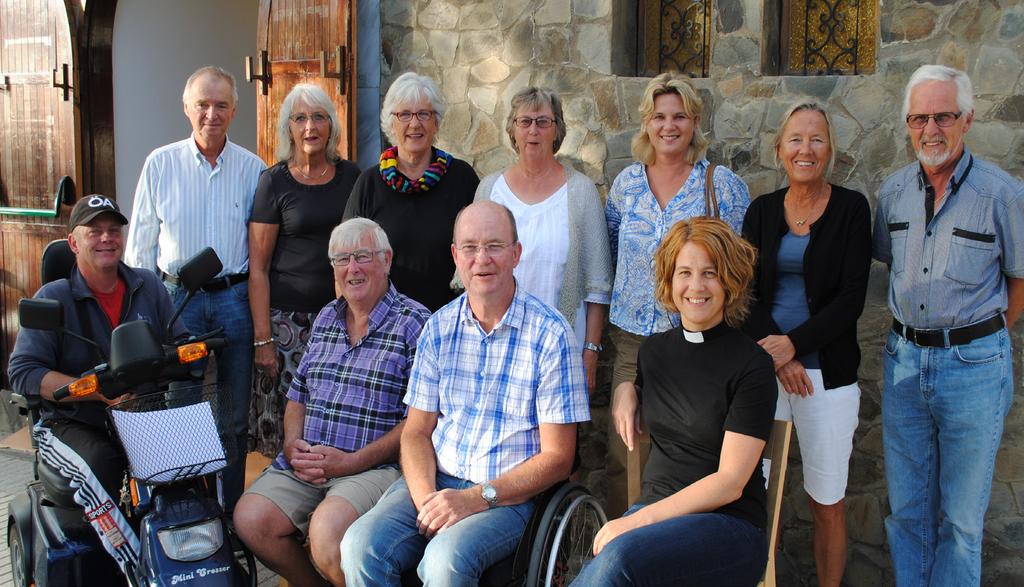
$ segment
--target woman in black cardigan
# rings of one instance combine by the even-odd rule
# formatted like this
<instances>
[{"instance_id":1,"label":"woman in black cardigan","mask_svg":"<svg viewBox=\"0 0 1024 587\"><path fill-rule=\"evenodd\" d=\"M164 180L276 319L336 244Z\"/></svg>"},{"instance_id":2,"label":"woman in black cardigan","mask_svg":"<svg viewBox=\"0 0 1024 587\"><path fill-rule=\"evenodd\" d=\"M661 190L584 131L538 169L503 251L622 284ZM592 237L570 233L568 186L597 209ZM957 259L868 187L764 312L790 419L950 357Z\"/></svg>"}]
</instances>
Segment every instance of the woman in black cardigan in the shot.
<instances>
[{"instance_id":1,"label":"woman in black cardigan","mask_svg":"<svg viewBox=\"0 0 1024 587\"><path fill-rule=\"evenodd\" d=\"M787 171L789 186L754 199L745 216L743 235L760 250L754 290L757 300L743 329L773 356L780 389L775 418L793 420L800 442L805 487L815 522L814 549L819 586L838 586L844 571L847 546L844 499L854 432L857 426L860 392L856 382L860 356L855 327L865 301L871 252L869 204L861 193L828 183L826 178L835 160L835 136L827 113L817 103L799 103L788 109L775 141L776 159Z\"/></svg>"}]
</instances>

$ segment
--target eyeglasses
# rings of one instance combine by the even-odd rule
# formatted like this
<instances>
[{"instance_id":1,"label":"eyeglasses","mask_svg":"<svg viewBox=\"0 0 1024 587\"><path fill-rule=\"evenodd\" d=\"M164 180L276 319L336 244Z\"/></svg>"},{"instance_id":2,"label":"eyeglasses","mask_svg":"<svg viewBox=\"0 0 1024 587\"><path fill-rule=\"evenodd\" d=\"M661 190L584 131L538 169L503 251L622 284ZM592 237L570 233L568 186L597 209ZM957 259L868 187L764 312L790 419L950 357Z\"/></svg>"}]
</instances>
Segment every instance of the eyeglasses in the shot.
<instances>
[{"instance_id":1,"label":"eyeglasses","mask_svg":"<svg viewBox=\"0 0 1024 587\"><path fill-rule=\"evenodd\" d=\"M382 252L381 250L370 250L362 249L349 253L341 253L329 257L331 265L335 267L345 267L349 265L350 261L354 260L357 264L362 265L368 264L373 260L374 256Z\"/></svg>"},{"instance_id":2,"label":"eyeglasses","mask_svg":"<svg viewBox=\"0 0 1024 587\"><path fill-rule=\"evenodd\" d=\"M943 112L932 114L908 114L906 118L907 125L913 129L921 129L927 126L929 119L934 119L936 123L939 127L950 127L961 117L962 112Z\"/></svg>"},{"instance_id":3,"label":"eyeglasses","mask_svg":"<svg viewBox=\"0 0 1024 587\"><path fill-rule=\"evenodd\" d=\"M291 122L298 125L303 126L311 119L317 125L328 122L331 119L325 114L317 112L311 115L307 115L303 113L297 114L290 117Z\"/></svg>"},{"instance_id":4,"label":"eyeglasses","mask_svg":"<svg viewBox=\"0 0 1024 587\"><path fill-rule=\"evenodd\" d=\"M433 111L425 110L414 112L407 111L397 112L390 113L402 122L407 122L411 121L414 115L420 122L425 122L431 119L435 114Z\"/></svg>"},{"instance_id":5,"label":"eyeglasses","mask_svg":"<svg viewBox=\"0 0 1024 587\"><path fill-rule=\"evenodd\" d=\"M513 121L518 127L526 129L535 123L538 128L549 128L555 123L554 119L545 116L534 118L522 116L520 117L516 117Z\"/></svg>"},{"instance_id":6,"label":"eyeglasses","mask_svg":"<svg viewBox=\"0 0 1024 587\"><path fill-rule=\"evenodd\" d=\"M515 243L497 242L482 244L473 243L456 246L456 249L460 251L466 256L475 257L482 251L486 252L489 257L499 256L504 250Z\"/></svg>"}]
</instances>

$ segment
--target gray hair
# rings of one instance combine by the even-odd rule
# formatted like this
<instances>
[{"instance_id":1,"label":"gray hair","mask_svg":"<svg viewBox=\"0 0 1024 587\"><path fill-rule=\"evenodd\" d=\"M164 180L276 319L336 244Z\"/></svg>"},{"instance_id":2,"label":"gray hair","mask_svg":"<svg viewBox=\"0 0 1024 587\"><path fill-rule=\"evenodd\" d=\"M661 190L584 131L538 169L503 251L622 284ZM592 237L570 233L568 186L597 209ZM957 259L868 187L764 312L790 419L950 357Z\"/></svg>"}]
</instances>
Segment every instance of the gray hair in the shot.
<instances>
[{"instance_id":1,"label":"gray hair","mask_svg":"<svg viewBox=\"0 0 1024 587\"><path fill-rule=\"evenodd\" d=\"M930 81L954 82L957 89L957 107L965 114L974 111L973 87L970 79L965 72L945 66L930 64L921 66L913 73L908 82L905 90L902 111L902 119L906 119L909 112L911 91L919 84Z\"/></svg>"},{"instance_id":2,"label":"gray hair","mask_svg":"<svg viewBox=\"0 0 1024 587\"><path fill-rule=\"evenodd\" d=\"M435 82L430 77L412 72L406 72L394 80L388 90L383 101L380 117L381 129L391 144L395 144L396 138L392 131L392 113L398 107L424 99L429 102L435 115L439 127L447 107Z\"/></svg>"},{"instance_id":3,"label":"gray hair","mask_svg":"<svg viewBox=\"0 0 1024 587\"><path fill-rule=\"evenodd\" d=\"M374 221L366 218L356 217L342 222L332 230L329 241L328 257L332 256L334 252L340 249L358 246L363 237L367 235L371 236L376 249L387 252L393 252L385 231Z\"/></svg>"},{"instance_id":4,"label":"gray hair","mask_svg":"<svg viewBox=\"0 0 1024 587\"><path fill-rule=\"evenodd\" d=\"M292 140L289 124L290 118L297 102L301 101L310 107L324 109L330 121L330 132L326 146L327 161L334 162L340 159L337 151L337 147L340 140L340 125L337 120L336 107L324 90L313 84L296 84L282 102L277 127L278 138L277 155L280 160L290 160L294 155L295 146Z\"/></svg>"},{"instance_id":5,"label":"gray hair","mask_svg":"<svg viewBox=\"0 0 1024 587\"><path fill-rule=\"evenodd\" d=\"M190 90L195 81L204 75L209 75L224 80L229 84L232 95L232 103L237 105L238 97L235 78L230 72L218 66L208 65L200 68L193 72L186 81L182 96L183 103L187 104Z\"/></svg>"},{"instance_id":6,"label":"gray hair","mask_svg":"<svg viewBox=\"0 0 1024 587\"><path fill-rule=\"evenodd\" d=\"M790 106L782 117L780 125L774 139L774 145L776 156L776 168L779 168L780 161L778 155L778 150L782 140L785 127L793 116L799 112L805 111L818 112L823 116L826 124L828 135L830 151L830 155L828 165L826 169L826 177L830 175L833 169L837 153L836 139L833 125L830 117L827 112L821 104L815 101L799 101Z\"/></svg>"},{"instance_id":7,"label":"gray hair","mask_svg":"<svg viewBox=\"0 0 1024 587\"><path fill-rule=\"evenodd\" d=\"M515 119L520 111L524 109L532 109L536 110L548 105L551 108L557 130L553 145L553 153L557 153L567 133L567 129L564 119L561 101L555 92L549 89L531 86L523 89L516 93L510 101L510 110L506 121L505 130L510 138L513 149L518 152L519 148L516 143L514 131L515 125Z\"/></svg>"}]
</instances>

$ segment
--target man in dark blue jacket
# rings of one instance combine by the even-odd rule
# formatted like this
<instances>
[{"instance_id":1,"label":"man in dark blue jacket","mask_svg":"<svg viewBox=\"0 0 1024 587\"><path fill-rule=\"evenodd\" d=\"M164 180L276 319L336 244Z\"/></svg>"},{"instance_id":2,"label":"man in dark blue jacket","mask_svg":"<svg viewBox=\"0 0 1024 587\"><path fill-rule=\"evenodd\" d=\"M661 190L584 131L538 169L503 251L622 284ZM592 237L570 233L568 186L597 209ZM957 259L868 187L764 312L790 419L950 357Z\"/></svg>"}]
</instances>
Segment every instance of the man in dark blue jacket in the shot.
<instances>
[{"instance_id":1,"label":"man in dark blue jacket","mask_svg":"<svg viewBox=\"0 0 1024 587\"><path fill-rule=\"evenodd\" d=\"M101 358L95 348L71 337L64 337L54 332L22 328L19 333L9 363L9 376L15 390L22 395L41 397L40 420L33 432L43 461L63 475L76 490L75 500L82 505L111 555L123 566L138 550L137 539L116 508L126 466L123 454L107 427L105 409L112 401L97 393L82 397L70 397L58 403L53 400L54 392L100 362ZM112 330L122 322L146 320L160 339L173 312L171 299L157 276L148 270L130 268L122 262L127 221L115 202L100 194L80 199L70 216L68 242L77 259L70 276L44 285L34 297L62 301L66 328L96 342L108 356ZM185 328L178 322L174 333L183 335Z\"/></svg>"}]
</instances>

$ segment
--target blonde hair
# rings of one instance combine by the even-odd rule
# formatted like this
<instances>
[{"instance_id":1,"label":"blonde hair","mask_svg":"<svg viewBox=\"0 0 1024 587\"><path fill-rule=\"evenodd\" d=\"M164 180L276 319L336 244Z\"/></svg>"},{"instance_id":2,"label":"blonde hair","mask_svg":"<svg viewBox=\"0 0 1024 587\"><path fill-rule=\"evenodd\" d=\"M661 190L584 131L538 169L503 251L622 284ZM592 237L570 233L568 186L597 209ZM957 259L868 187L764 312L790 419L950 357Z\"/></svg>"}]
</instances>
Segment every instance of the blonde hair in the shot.
<instances>
[{"instance_id":1,"label":"blonde hair","mask_svg":"<svg viewBox=\"0 0 1024 587\"><path fill-rule=\"evenodd\" d=\"M729 225L721 220L707 217L697 217L677 222L664 237L655 254L656 286L656 299L666 310L678 312L672 297L672 284L676 260L680 252L686 244L692 242L701 246L711 258L725 293L724 320L732 327L739 327L748 314L751 297L750 286L753 279L758 250L733 231Z\"/></svg>"},{"instance_id":2,"label":"blonde hair","mask_svg":"<svg viewBox=\"0 0 1024 587\"><path fill-rule=\"evenodd\" d=\"M820 113L824 118L826 125L829 139L830 155L828 164L826 170L826 177L830 175L833 169L836 157L836 142L834 130L830 117L823 107L818 102L812 101L801 101L791 105L783 115L777 132L774 139L774 143L776 168L780 168L781 162L778 155L779 148L783 139L783 135L786 126L792 117L799 112L808 111Z\"/></svg>"},{"instance_id":3,"label":"blonde hair","mask_svg":"<svg viewBox=\"0 0 1024 587\"><path fill-rule=\"evenodd\" d=\"M646 131L646 126L654 113L654 102L657 97L667 94L678 94L683 104L683 110L693 121L693 132L686 158L688 163L694 164L704 156L709 144L701 129L700 120L703 110L703 102L689 78L677 73L663 73L652 79L645 89L639 108L641 116L641 128L633 138L631 146L633 157L646 165L654 164L655 157L654 150Z\"/></svg>"}]
</instances>

